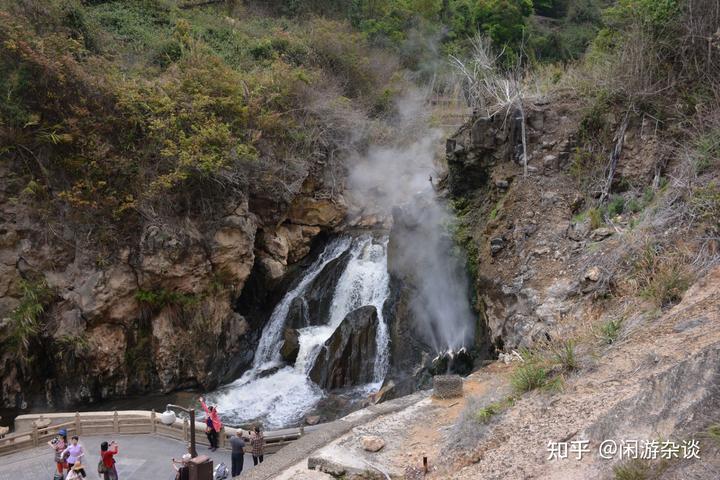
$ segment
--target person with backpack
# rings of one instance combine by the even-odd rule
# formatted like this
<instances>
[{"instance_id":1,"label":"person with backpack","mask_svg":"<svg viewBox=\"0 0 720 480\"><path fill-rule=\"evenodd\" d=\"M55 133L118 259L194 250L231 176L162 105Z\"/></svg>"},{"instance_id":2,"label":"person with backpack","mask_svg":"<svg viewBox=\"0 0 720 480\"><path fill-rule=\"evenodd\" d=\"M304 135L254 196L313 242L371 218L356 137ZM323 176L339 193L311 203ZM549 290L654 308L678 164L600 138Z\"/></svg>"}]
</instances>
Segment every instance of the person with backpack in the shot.
<instances>
[{"instance_id":1,"label":"person with backpack","mask_svg":"<svg viewBox=\"0 0 720 480\"><path fill-rule=\"evenodd\" d=\"M54 460L56 464L56 468L60 478L63 478L64 470L67 466L63 453L68 446L67 433L66 429L60 429L57 435L53 439L48 442L48 444L54 451Z\"/></svg>"},{"instance_id":2,"label":"person with backpack","mask_svg":"<svg viewBox=\"0 0 720 480\"><path fill-rule=\"evenodd\" d=\"M245 442L242 436L242 429L236 429L236 435L230 438L231 450L231 472L233 478L240 475L242 472L244 464L244 454Z\"/></svg>"},{"instance_id":3,"label":"person with backpack","mask_svg":"<svg viewBox=\"0 0 720 480\"><path fill-rule=\"evenodd\" d=\"M259 426L255 426L254 430L251 434L250 441L252 449L252 454L254 465L257 466L258 464L263 462L264 456L265 441L262 433Z\"/></svg>"},{"instance_id":4,"label":"person with backpack","mask_svg":"<svg viewBox=\"0 0 720 480\"><path fill-rule=\"evenodd\" d=\"M203 397L200 397L199 400L203 409L206 414L206 433L210 446L210 450L213 451L217 450L218 446L218 437L219 433L222 429L222 423L217 412L217 409L213 406L208 407L204 401Z\"/></svg>"},{"instance_id":5,"label":"person with backpack","mask_svg":"<svg viewBox=\"0 0 720 480\"><path fill-rule=\"evenodd\" d=\"M115 441L109 442L105 441L101 443L100 450L101 459L98 465L98 473L102 475L104 480L118 480L118 476L115 464L116 462L114 457L118 452L119 448Z\"/></svg>"},{"instance_id":6,"label":"person with backpack","mask_svg":"<svg viewBox=\"0 0 720 480\"><path fill-rule=\"evenodd\" d=\"M72 470L76 472L84 478L86 474L81 462L84 458L85 454L84 447L79 442L79 437L75 434L71 439L70 443L62 453L63 458L67 457L68 471ZM80 465L79 468L74 468L76 464Z\"/></svg>"}]
</instances>

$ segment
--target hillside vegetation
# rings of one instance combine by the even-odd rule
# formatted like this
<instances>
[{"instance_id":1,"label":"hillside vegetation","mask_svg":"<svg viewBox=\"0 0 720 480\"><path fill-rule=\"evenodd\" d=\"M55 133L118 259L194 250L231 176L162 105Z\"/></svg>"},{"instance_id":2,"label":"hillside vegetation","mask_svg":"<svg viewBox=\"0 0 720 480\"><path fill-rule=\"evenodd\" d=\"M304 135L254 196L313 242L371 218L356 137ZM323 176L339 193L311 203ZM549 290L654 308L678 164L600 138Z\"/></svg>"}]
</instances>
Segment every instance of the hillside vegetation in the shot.
<instances>
[{"instance_id":1,"label":"hillside vegetation","mask_svg":"<svg viewBox=\"0 0 720 480\"><path fill-rule=\"evenodd\" d=\"M549 282L565 274L585 307L599 301L602 322L584 333L611 345L625 334L626 302L644 313L662 313L680 302L689 286L718 263L720 212L719 158L720 154L720 12L712 0L281 0L261 1L125 0L0 0L0 260L0 370L7 379L1 393L5 405L20 405L29 394L71 402L153 390L216 385L246 368L263 327L237 305L258 304L309 251L319 234L344 228L347 161L372 146L395 141L402 126L397 101L420 84L434 94L427 107L441 110L447 99L475 111L474 119L457 134L458 154L478 157L433 184L450 197L458 220L450 227L475 280L474 296L496 350L528 347L539 338L558 340L518 374L516 393L561 381L565 372L581 370L573 349L585 347L574 325L553 330L537 318L541 303L533 292L549 290ZM563 368L545 365L551 350L558 350ZM511 406L504 403L474 416L489 417ZM503 288L533 280L535 291ZM71 393L67 386L79 378L86 388ZM62 357L84 361L50 361L55 348ZM515 316L515 301L527 310L525 317ZM477 136L476 123L495 121ZM529 264L541 257L534 281ZM176 330L189 332L189 339L177 339ZM29 388L22 378L40 379Z\"/></svg>"}]
</instances>

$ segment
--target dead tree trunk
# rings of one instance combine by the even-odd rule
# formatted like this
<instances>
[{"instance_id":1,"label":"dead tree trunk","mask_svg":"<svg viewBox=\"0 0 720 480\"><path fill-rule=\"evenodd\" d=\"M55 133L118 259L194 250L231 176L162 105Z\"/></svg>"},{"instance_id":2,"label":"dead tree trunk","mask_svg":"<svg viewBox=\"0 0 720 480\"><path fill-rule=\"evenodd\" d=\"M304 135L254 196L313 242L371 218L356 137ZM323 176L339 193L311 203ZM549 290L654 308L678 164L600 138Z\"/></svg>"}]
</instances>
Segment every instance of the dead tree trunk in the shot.
<instances>
[{"instance_id":1,"label":"dead tree trunk","mask_svg":"<svg viewBox=\"0 0 720 480\"><path fill-rule=\"evenodd\" d=\"M599 200L601 205L606 200L609 195L614 177L618 161L622 151L623 143L626 130L628 126L630 109L628 109L625 115L622 123L615 137L615 145L611 155L607 179Z\"/></svg>"},{"instance_id":2,"label":"dead tree trunk","mask_svg":"<svg viewBox=\"0 0 720 480\"><path fill-rule=\"evenodd\" d=\"M518 104L520 112L521 118L521 131L523 151L523 176L527 178L528 170L528 154L527 149L526 126L526 119L523 104L522 98L520 98Z\"/></svg>"}]
</instances>

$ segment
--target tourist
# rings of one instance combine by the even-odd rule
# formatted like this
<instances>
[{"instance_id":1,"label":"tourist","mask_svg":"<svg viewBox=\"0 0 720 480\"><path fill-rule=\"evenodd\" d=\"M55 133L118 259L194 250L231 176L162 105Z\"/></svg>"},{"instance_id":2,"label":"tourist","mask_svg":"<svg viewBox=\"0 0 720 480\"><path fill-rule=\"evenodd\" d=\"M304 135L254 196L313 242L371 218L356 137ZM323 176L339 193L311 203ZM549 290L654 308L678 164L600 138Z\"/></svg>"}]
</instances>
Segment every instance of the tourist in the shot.
<instances>
[{"instance_id":1,"label":"tourist","mask_svg":"<svg viewBox=\"0 0 720 480\"><path fill-rule=\"evenodd\" d=\"M86 474L81 462L84 458L85 452L83 446L79 442L79 437L76 435L71 438L70 444L62 453L63 457L67 456L67 460L68 470L72 470L76 464L81 465L77 470L84 478Z\"/></svg>"},{"instance_id":2,"label":"tourist","mask_svg":"<svg viewBox=\"0 0 720 480\"><path fill-rule=\"evenodd\" d=\"M101 443L101 460L103 468L101 473L103 474L103 480L118 480L118 476L115 464L116 462L114 457L118 452L118 446L116 442L112 440L109 444L105 441Z\"/></svg>"},{"instance_id":3,"label":"tourist","mask_svg":"<svg viewBox=\"0 0 720 480\"><path fill-rule=\"evenodd\" d=\"M183 455L181 460L177 460L174 458L172 458L172 465L176 472L175 480L189 480L189 464L192 458L191 454L187 453Z\"/></svg>"},{"instance_id":4,"label":"tourist","mask_svg":"<svg viewBox=\"0 0 720 480\"><path fill-rule=\"evenodd\" d=\"M84 466L78 461L74 466L70 468L66 480L82 480L85 476Z\"/></svg>"},{"instance_id":5,"label":"tourist","mask_svg":"<svg viewBox=\"0 0 720 480\"><path fill-rule=\"evenodd\" d=\"M62 478L66 464L64 456L63 458L63 453L66 448L68 444L67 437L67 431L64 429L60 429L57 435L53 439L48 442L48 444L55 452L54 456L54 460L56 464L57 471Z\"/></svg>"},{"instance_id":6,"label":"tourist","mask_svg":"<svg viewBox=\"0 0 720 480\"><path fill-rule=\"evenodd\" d=\"M213 406L207 406L202 397L200 397L199 400L206 414L206 432L208 440L210 444L210 450L213 451L217 450L218 446L218 437L219 433L222 429L222 423L217 412L217 409Z\"/></svg>"},{"instance_id":7,"label":"tourist","mask_svg":"<svg viewBox=\"0 0 720 480\"><path fill-rule=\"evenodd\" d=\"M253 461L255 466L263 462L264 456L265 441L262 433L259 426L255 426L254 430L251 434L250 441L252 449L252 453Z\"/></svg>"},{"instance_id":8,"label":"tourist","mask_svg":"<svg viewBox=\"0 0 720 480\"><path fill-rule=\"evenodd\" d=\"M242 472L244 464L244 452L245 442L242 436L242 430L237 428L236 435L230 438L231 450L232 450L231 457L231 472L233 478L240 475Z\"/></svg>"}]
</instances>

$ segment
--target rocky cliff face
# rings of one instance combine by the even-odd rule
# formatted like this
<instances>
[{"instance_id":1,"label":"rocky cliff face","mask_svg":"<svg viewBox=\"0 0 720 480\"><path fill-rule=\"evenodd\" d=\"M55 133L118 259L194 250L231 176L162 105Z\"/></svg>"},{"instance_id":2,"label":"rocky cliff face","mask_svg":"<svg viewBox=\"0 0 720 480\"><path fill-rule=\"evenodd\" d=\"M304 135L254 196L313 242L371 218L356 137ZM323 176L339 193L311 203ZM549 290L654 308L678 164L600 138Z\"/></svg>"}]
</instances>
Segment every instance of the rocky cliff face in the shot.
<instances>
[{"instance_id":1,"label":"rocky cliff face","mask_svg":"<svg viewBox=\"0 0 720 480\"><path fill-rule=\"evenodd\" d=\"M146 221L138 238L100 255L61 223L42 223L34 205L24 203L9 171L1 171L0 190L0 339L3 343L0 365L3 381L0 399L3 406L16 407L39 400L56 407L152 390L168 391L184 387L211 387L232 376L250 363L261 325L253 324L233 309L251 274L263 277L265 285L277 285L291 266L309 253L312 240L323 230L332 230L344 217L344 205L328 200L316 200L310 191L302 194L273 225L264 224L270 216L264 211L253 212L246 201L226 206L226 213L210 224L197 218L179 218L171 225ZM16 317L28 317L35 327L18 332ZM27 341L25 359L19 355ZM28 306L43 310L34 313Z\"/></svg>"}]
</instances>

